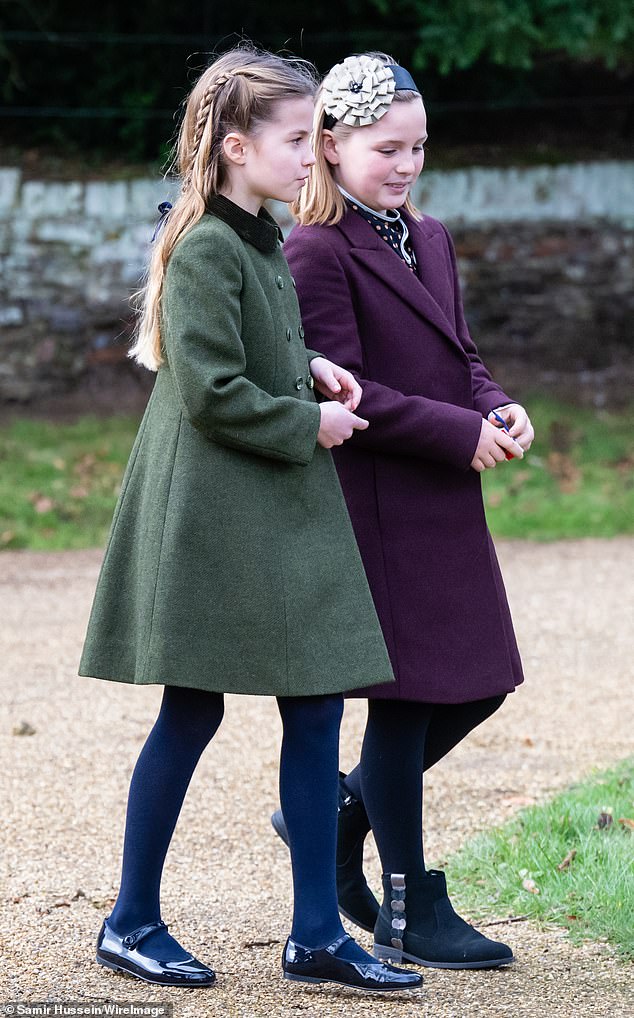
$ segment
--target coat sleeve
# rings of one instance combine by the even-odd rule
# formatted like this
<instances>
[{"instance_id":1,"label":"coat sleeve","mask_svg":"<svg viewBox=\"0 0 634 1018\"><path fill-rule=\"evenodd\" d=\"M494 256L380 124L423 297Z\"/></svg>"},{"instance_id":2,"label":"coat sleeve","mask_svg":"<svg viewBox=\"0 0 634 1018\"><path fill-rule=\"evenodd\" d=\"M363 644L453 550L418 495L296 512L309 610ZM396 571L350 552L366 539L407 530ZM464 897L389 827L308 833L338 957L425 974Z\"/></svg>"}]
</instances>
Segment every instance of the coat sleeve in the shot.
<instances>
[{"instance_id":1,"label":"coat sleeve","mask_svg":"<svg viewBox=\"0 0 634 1018\"><path fill-rule=\"evenodd\" d=\"M487 417L491 410L503 405L514 402L493 380L478 353L476 346L471 337L465 319L455 249L449 232L444 224L440 224L445 234L453 273L456 328L457 335L469 359L471 366L473 399L475 408L481 413L483 417Z\"/></svg>"},{"instance_id":2,"label":"coat sleeve","mask_svg":"<svg viewBox=\"0 0 634 1018\"><path fill-rule=\"evenodd\" d=\"M356 430L347 443L366 450L392 455L416 456L446 462L463 469L469 469L479 438L482 418L480 412L417 395L408 395L367 377L351 291L343 266L331 244L322 236L297 230L290 234L283 249L295 278L307 340L323 352L324 356L352 372L362 386L363 394L356 413L370 421L365 431Z\"/></svg>"},{"instance_id":3,"label":"coat sleeve","mask_svg":"<svg viewBox=\"0 0 634 1018\"><path fill-rule=\"evenodd\" d=\"M305 465L312 460L321 420L318 403L289 396L273 396L246 378L247 360L241 337L241 305L242 271L239 251L228 243L220 252L203 233L185 238L175 249L168 262L163 294L164 340L167 358L185 414L193 426L217 443L273 459Z\"/></svg>"}]
</instances>

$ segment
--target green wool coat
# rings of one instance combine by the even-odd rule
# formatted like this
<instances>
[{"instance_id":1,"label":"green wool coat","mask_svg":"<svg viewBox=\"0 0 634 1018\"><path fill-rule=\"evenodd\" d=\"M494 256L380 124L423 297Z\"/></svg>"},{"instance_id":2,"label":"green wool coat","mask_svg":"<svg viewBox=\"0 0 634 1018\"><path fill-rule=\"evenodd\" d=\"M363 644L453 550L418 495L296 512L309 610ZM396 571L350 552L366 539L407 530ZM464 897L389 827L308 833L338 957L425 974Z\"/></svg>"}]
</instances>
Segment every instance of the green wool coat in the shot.
<instances>
[{"instance_id":1,"label":"green wool coat","mask_svg":"<svg viewBox=\"0 0 634 1018\"><path fill-rule=\"evenodd\" d=\"M203 218L178 243L167 264L162 301L165 362L160 368L125 474L96 591L79 674L125 682L195 687L211 691L288 696L332 693L392 680L391 667L330 452L315 443L321 420L308 362L317 354L306 351L294 285L281 247L278 227L265 210L256 217L218 195Z\"/></svg>"}]
</instances>

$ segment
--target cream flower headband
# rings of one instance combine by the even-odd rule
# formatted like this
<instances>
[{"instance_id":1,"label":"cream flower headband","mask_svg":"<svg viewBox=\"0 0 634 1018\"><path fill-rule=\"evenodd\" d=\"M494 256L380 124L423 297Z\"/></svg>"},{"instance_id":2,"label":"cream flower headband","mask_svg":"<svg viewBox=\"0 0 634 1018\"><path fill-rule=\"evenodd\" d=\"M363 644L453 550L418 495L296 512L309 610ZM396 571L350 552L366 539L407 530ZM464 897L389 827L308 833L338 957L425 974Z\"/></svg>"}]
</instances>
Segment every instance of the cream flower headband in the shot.
<instances>
[{"instance_id":1,"label":"cream flower headband","mask_svg":"<svg viewBox=\"0 0 634 1018\"><path fill-rule=\"evenodd\" d=\"M326 115L324 125L329 128L340 122L353 127L366 126L379 120L389 109L396 90L401 89L419 91L409 72L398 65L384 63L378 58L361 55L348 57L341 63L334 66L326 76L321 87L321 94Z\"/></svg>"}]
</instances>

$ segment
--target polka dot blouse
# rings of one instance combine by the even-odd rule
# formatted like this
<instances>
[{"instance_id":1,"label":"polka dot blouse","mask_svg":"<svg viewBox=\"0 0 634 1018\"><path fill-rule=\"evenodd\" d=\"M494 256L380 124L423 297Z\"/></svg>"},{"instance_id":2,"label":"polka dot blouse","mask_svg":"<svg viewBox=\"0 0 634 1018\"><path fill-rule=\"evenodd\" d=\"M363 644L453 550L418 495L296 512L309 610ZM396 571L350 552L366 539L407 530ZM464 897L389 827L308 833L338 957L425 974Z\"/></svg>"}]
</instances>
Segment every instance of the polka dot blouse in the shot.
<instances>
[{"instance_id":1,"label":"polka dot blouse","mask_svg":"<svg viewBox=\"0 0 634 1018\"><path fill-rule=\"evenodd\" d=\"M407 265L414 272L416 268L416 260L408 228L398 211L389 209L384 213L379 213L371 209L346 192L341 186L339 189L346 199L348 205L371 225L376 232L388 245Z\"/></svg>"}]
</instances>

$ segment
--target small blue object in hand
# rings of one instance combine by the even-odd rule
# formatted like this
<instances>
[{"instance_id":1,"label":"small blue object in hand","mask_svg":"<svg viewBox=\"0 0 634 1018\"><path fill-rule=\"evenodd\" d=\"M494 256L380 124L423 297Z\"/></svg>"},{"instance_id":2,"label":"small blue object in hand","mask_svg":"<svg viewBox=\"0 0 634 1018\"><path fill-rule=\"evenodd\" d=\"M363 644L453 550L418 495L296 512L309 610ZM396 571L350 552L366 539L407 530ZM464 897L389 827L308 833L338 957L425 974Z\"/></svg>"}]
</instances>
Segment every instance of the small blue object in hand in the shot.
<instances>
[{"instance_id":1,"label":"small blue object in hand","mask_svg":"<svg viewBox=\"0 0 634 1018\"><path fill-rule=\"evenodd\" d=\"M491 413L496 420L507 433L509 432L509 428L507 424L500 414L493 410L492 409Z\"/></svg>"},{"instance_id":2,"label":"small blue object in hand","mask_svg":"<svg viewBox=\"0 0 634 1018\"><path fill-rule=\"evenodd\" d=\"M506 422L499 413L492 409L491 413L495 419L508 434L509 432L509 428ZM506 459L509 460L515 458L512 453L505 449L504 451Z\"/></svg>"}]
</instances>

